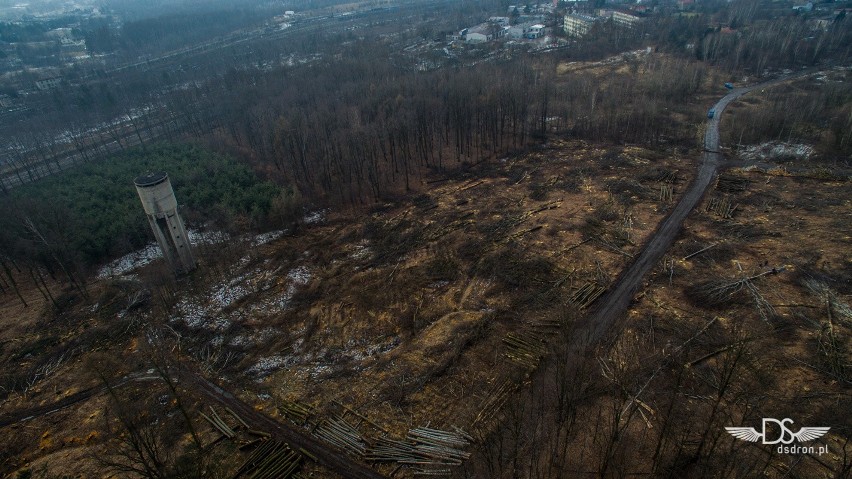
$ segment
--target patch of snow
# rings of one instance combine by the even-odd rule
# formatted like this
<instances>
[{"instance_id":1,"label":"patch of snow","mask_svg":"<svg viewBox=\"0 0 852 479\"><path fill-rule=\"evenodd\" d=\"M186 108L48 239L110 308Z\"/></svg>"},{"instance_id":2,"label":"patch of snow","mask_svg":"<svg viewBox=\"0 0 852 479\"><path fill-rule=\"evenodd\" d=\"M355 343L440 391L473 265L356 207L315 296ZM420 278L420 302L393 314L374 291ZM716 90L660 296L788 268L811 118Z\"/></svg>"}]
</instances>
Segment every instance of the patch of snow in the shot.
<instances>
[{"instance_id":1,"label":"patch of snow","mask_svg":"<svg viewBox=\"0 0 852 479\"><path fill-rule=\"evenodd\" d=\"M305 215L302 220L304 224L318 224L323 222L328 211L326 210L318 210L316 211L310 212Z\"/></svg>"},{"instance_id":2,"label":"patch of snow","mask_svg":"<svg viewBox=\"0 0 852 479\"><path fill-rule=\"evenodd\" d=\"M228 233L219 231L206 231L202 232L190 229L186 232L190 242L193 246L204 245L215 245L228 241L232 238Z\"/></svg>"},{"instance_id":3,"label":"patch of snow","mask_svg":"<svg viewBox=\"0 0 852 479\"><path fill-rule=\"evenodd\" d=\"M254 345L254 344L250 337L246 335L239 335L230 339L227 345L234 347L248 347Z\"/></svg>"},{"instance_id":4,"label":"patch of snow","mask_svg":"<svg viewBox=\"0 0 852 479\"><path fill-rule=\"evenodd\" d=\"M372 253L368 240L364 240L354 246L353 252L348 256L353 260L359 261L367 259Z\"/></svg>"},{"instance_id":5,"label":"patch of snow","mask_svg":"<svg viewBox=\"0 0 852 479\"><path fill-rule=\"evenodd\" d=\"M252 246L257 246L261 245L266 244L277 239L281 237L285 232L284 230L278 230L260 234L255 236L251 242Z\"/></svg>"},{"instance_id":6,"label":"patch of snow","mask_svg":"<svg viewBox=\"0 0 852 479\"><path fill-rule=\"evenodd\" d=\"M205 325L208 318L207 311L202 307L190 301L188 297L180 301L175 307L178 313L178 314L170 319L174 320L178 320L182 321L191 328L199 328Z\"/></svg>"},{"instance_id":7,"label":"patch of snow","mask_svg":"<svg viewBox=\"0 0 852 479\"><path fill-rule=\"evenodd\" d=\"M100 268L97 275L98 279L104 279L123 275L142 266L146 265L155 260L162 257L162 252L157 244L153 243L148 245L141 249L130 253Z\"/></svg>"},{"instance_id":8,"label":"patch of snow","mask_svg":"<svg viewBox=\"0 0 852 479\"><path fill-rule=\"evenodd\" d=\"M286 356L277 355L261 358L254 364L247 369L246 373L253 376L258 380L260 380L268 376L278 370L294 363L294 358Z\"/></svg>"},{"instance_id":9,"label":"patch of snow","mask_svg":"<svg viewBox=\"0 0 852 479\"><path fill-rule=\"evenodd\" d=\"M323 376L328 374L332 372L332 368L328 365L322 364L318 364L309 369L308 374L310 378L315 380L319 379Z\"/></svg>"},{"instance_id":10,"label":"patch of snow","mask_svg":"<svg viewBox=\"0 0 852 479\"><path fill-rule=\"evenodd\" d=\"M276 306L283 310L289 309L289 303L299 287L306 285L310 282L312 275L309 269L304 266L298 266L288 272L287 277L290 281L286 291L277 302Z\"/></svg>"},{"instance_id":11,"label":"patch of snow","mask_svg":"<svg viewBox=\"0 0 852 479\"><path fill-rule=\"evenodd\" d=\"M807 160L815 152L812 146L804 144L793 144L781 142L767 142L759 145L750 145L739 148L739 158L746 160L767 160L784 159Z\"/></svg>"},{"instance_id":12,"label":"patch of snow","mask_svg":"<svg viewBox=\"0 0 852 479\"><path fill-rule=\"evenodd\" d=\"M223 309L252 293L252 290L244 283L248 276L258 274L260 271L253 271L252 273L248 273L241 275L227 283L218 285L208 294L214 306Z\"/></svg>"},{"instance_id":13,"label":"patch of snow","mask_svg":"<svg viewBox=\"0 0 852 479\"><path fill-rule=\"evenodd\" d=\"M125 255L100 268L97 275L98 279L104 279L122 276L136 269L146 265L162 257L162 251L157 243L151 243L138 250ZM213 245L222 243L231 239L230 235L224 232L217 231L201 232L196 230L188 229L187 234L192 246L204 245Z\"/></svg>"},{"instance_id":14,"label":"patch of snow","mask_svg":"<svg viewBox=\"0 0 852 479\"><path fill-rule=\"evenodd\" d=\"M293 283L299 286L303 286L308 284L312 278L312 274L308 268L304 266L299 266L289 271L287 276Z\"/></svg>"}]
</instances>

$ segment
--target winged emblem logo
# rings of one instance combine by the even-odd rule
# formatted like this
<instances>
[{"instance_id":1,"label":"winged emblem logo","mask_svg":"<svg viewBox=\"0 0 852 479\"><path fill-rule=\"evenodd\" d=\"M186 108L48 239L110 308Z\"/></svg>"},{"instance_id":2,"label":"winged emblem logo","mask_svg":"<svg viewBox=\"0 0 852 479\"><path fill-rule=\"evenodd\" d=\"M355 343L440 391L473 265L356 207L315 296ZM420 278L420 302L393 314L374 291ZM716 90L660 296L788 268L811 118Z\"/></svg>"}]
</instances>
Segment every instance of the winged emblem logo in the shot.
<instances>
[{"instance_id":1,"label":"winged emblem logo","mask_svg":"<svg viewBox=\"0 0 852 479\"><path fill-rule=\"evenodd\" d=\"M770 418L763 418L762 427L761 432L751 427L725 427L726 431L737 439L752 442L762 441L763 444L790 444L796 441L803 442L811 441L821 437L829 431L831 427L803 427L796 432L794 432L786 426L794 422L791 418L785 418L781 420ZM771 441L767 436L768 434L767 425L771 423L776 424L781 435Z\"/></svg>"}]
</instances>

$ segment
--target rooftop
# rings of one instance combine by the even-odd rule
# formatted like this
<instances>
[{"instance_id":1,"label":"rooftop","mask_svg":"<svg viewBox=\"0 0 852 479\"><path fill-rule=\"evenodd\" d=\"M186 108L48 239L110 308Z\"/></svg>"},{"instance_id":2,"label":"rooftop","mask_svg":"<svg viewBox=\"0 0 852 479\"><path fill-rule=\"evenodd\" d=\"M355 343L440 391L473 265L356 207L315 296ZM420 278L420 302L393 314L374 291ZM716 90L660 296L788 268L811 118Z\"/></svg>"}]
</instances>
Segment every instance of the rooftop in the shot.
<instances>
[{"instance_id":1,"label":"rooftop","mask_svg":"<svg viewBox=\"0 0 852 479\"><path fill-rule=\"evenodd\" d=\"M138 177L134 180L134 184L138 187L148 187L156 185L163 182L169 178L165 172L150 172L145 174Z\"/></svg>"}]
</instances>

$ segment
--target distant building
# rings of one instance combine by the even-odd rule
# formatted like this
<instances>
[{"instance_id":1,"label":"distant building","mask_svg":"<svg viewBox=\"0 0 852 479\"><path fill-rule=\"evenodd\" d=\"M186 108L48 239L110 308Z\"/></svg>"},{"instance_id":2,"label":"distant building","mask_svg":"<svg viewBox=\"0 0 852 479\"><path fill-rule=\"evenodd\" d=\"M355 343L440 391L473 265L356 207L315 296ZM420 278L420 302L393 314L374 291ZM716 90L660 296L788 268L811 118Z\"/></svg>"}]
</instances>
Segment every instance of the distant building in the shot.
<instances>
[{"instance_id":1,"label":"distant building","mask_svg":"<svg viewBox=\"0 0 852 479\"><path fill-rule=\"evenodd\" d=\"M595 17L581 14L569 14L564 17L563 28L566 34L570 36L579 37L585 36L591 29L596 20Z\"/></svg>"},{"instance_id":2,"label":"distant building","mask_svg":"<svg viewBox=\"0 0 852 479\"><path fill-rule=\"evenodd\" d=\"M594 8L593 2L589 0L573 0L566 3L567 10L569 14L590 14L593 12Z\"/></svg>"},{"instance_id":3,"label":"distant building","mask_svg":"<svg viewBox=\"0 0 852 479\"><path fill-rule=\"evenodd\" d=\"M544 34L544 25L531 23L522 23L510 27L505 30L505 35L513 39L536 38Z\"/></svg>"},{"instance_id":4,"label":"distant building","mask_svg":"<svg viewBox=\"0 0 852 479\"><path fill-rule=\"evenodd\" d=\"M469 43L483 43L491 40L490 36L482 33L476 32L472 32L474 33L469 33L465 35L465 41Z\"/></svg>"},{"instance_id":5,"label":"distant building","mask_svg":"<svg viewBox=\"0 0 852 479\"><path fill-rule=\"evenodd\" d=\"M482 43L492 40L503 35L503 29L500 25L492 23L484 23L462 30L461 33L467 43Z\"/></svg>"},{"instance_id":6,"label":"distant building","mask_svg":"<svg viewBox=\"0 0 852 479\"><path fill-rule=\"evenodd\" d=\"M74 41L74 36L72 28L56 28L45 33L45 37L53 38L62 41Z\"/></svg>"},{"instance_id":7,"label":"distant building","mask_svg":"<svg viewBox=\"0 0 852 479\"><path fill-rule=\"evenodd\" d=\"M488 23L495 24L502 26L508 26L510 22L510 18L508 17L498 17L494 16L496 17L490 17L487 21Z\"/></svg>"},{"instance_id":8,"label":"distant building","mask_svg":"<svg viewBox=\"0 0 852 479\"><path fill-rule=\"evenodd\" d=\"M634 27L638 24L644 20L644 17L639 16L635 13L626 11L618 10L614 10L612 14L612 19L616 24L621 26L630 28Z\"/></svg>"},{"instance_id":9,"label":"distant building","mask_svg":"<svg viewBox=\"0 0 852 479\"><path fill-rule=\"evenodd\" d=\"M536 25L531 25L524 37L530 39L535 39L540 38L544 36L545 30L545 26L541 24L534 24Z\"/></svg>"},{"instance_id":10,"label":"distant building","mask_svg":"<svg viewBox=\"0 0 852 479\"><path fill-rule=\"evenodd\" d=\"M56 88L60 86L62 81L61 77L51 77L53 78L48 78L40 80L35 81L36 88L43 91L52 89Z\"/></svg>"},{"instance_id":11,"label":"distant building","mask_svg":"<svg viewBox=\"0 0 852 479\"><path fill-rule=\"evenodd\" d=\"M824 30L828 30L828 29L834 21L835 19L832 15L832 17L817 18L809 20L809 24L815 29Z\"/></svg>"}]
</instances>

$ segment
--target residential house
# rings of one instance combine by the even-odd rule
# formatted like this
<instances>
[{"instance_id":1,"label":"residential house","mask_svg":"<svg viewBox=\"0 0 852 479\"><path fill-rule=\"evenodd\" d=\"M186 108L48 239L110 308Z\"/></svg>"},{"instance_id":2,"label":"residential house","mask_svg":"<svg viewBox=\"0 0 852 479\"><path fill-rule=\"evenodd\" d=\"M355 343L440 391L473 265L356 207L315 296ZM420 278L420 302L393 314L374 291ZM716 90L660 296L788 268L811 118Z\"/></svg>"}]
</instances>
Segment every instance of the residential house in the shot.
<instances>
[{"instance_id":1,"label":"residential house","mask_svg":"<svg viewBox=\"0 0 852 479\"><path fill-rule=\"evenodd\" d=\"M530 26L528 30L525 34L525 38L531 39L535 39L543 37L545 33L545 25L541 24L535 24Z\"/></svg>"},{"instance_id":2,"label":"residential house","mask_svg":"<svg viewBox=\"0 0 852 479\"><path fill-rule=\"evenodd\" d=\"M510 27L505 30L505 35L512 39L536 38L538 37L531 36L531 32L535 31L539 35L543 34L544 25L528 22L526 23L521 23Z\"/></svg>"}]
</instances>

